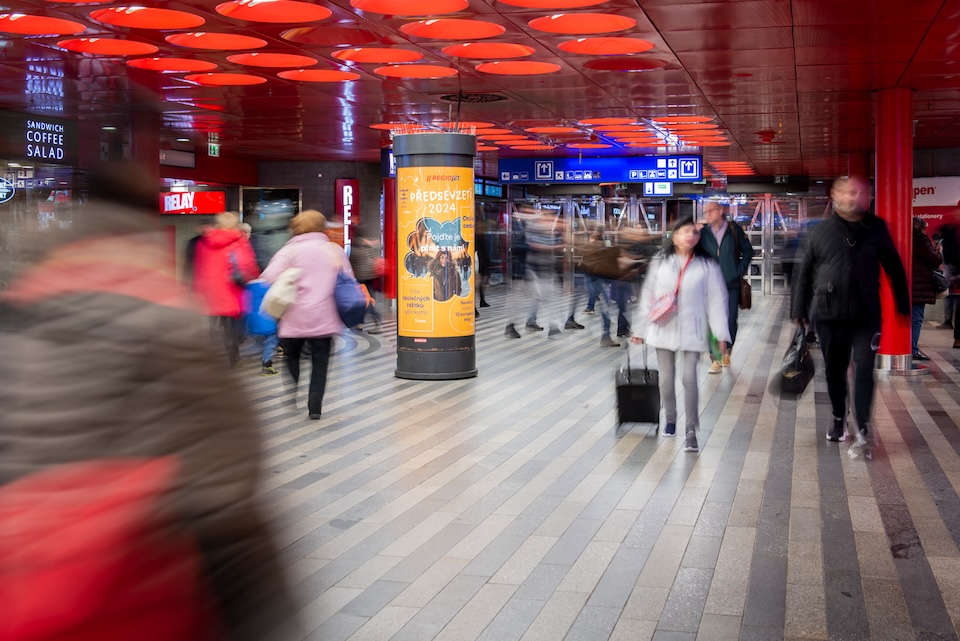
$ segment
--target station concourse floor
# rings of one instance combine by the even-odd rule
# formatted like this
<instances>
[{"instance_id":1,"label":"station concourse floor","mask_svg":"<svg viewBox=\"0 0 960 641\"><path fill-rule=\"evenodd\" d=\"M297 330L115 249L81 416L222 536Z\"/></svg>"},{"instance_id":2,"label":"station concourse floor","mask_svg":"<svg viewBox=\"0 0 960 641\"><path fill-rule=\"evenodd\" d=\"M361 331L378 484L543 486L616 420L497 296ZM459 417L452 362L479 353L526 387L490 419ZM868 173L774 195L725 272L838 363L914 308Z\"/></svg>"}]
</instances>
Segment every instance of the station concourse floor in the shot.
<instances>
[{"instance_id":1,"label":"station concourse floor","mask_svg":"<svg viewBox=\"0 0 960 641\"><path fill-rule=\"evenodd\" d=\"M878 377L874 413L876 447L871 460L847 456L848 444L824 441L831 414L818 350L816 379L799 400L782 398L768 389L792 334L784 295L754 296L754 309L742 313L731 367L720 375L707 375L708 360L700 361L700 454L683 452L683 439L659 436L651 423L617 429L613 377L625 351L599 345L601 316L576 315L586 327L549 341L543 331L512 340L503 336L508 299L499 285L477 322L478 378L427 383L394 378L395 337L350 331L336 343L321 422L307 420L303 389L295 410L280 377L258 378L251 364L249 379L265 428L266 468L262 492L310 641L603 641L772 639L957 639L960 624L960 350L952 349L952 332L934 328L941 318L927 320L920 340L933 374L922 377Z\"/></svg>"}]
</instances>

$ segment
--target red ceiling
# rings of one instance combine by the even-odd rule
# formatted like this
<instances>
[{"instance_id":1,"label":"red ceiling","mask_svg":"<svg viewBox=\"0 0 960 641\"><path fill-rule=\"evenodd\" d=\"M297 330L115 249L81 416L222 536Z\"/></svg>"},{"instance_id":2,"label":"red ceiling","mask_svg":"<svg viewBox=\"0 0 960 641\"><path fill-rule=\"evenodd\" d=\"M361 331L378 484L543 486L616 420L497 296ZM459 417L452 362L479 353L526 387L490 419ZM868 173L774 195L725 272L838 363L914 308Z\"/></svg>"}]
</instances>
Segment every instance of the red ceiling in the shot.
<instances>
[{"instance_id":1,"label":"red ceiling","mask_svg":"<svg viewBox=\"0 0 960 641\"><path fill-rule=\"evenodd\" d=\"M903 86L914 90L917 147L960 147L960 0L734 0L707 2L676 0L610 0L570 11L544 0L536 10L493 0L470 0L466 9L451 14L427 16L380 15L353 8L419 5L417 0L403 2L306 2L332 11L330 18L302 20L282 13L299 2L239 1L227 16L217 12L218 0L153 1L137 6L186 12L204 21L201 27L174 29L111 26L90 18L92 12L131 5L37 0L2 0L1 12L79 21L87 30L73 36L27 36L0 32L0 107L79 120L84 128L126 124L132 109L156 108L162 111L165 137L189 136L202 145L209 131L218 131L224 151L267 160L350 159L375 162L389 134L369 125L388 122L431 124L451 120L481 121L523 134L525 127L577 126L578 121L606 117L627 117L641 123L669 115L708 115L733 144L702 149L707 161L744 161L758 173L827 176L846 171L849 153L869 152L873 148L875 91ZM523 61L559 65L560 71L545 75L492 75L475 69L483 60L444 55L443 48L461 44L455 32L440 39L408 36L401 28L408 23L441 18L485 21L504 28L504 34L479 41L534 48ZM267 43L257 53L306 56L319 61L310 71L350 71L360 77L350 82L309 82L278 77L284 69L237 64L227 59L249 51L196 49L170 44L166 37L190 31L258 37ZM423 59L403 65L433 65L457 71L451 77L428 79L387 78L373 72L381 63L343 63L332 55L350 47L399 48L421 54ZM185 81L186 73L161 73L130 68L125 62L134 57L187 58L216 64L215 73L248 74L267 81L253 86L204 87ZM636 20L636 27L607 34L551 34L528 26L531 21L559 13L611 14ZM578 37L633 38L651 42L652 50L614 58L566 53L559 46ZM129 39L160 48L148 56L121 57L65 51L56 42L80 37ZM614 145L595 154L646 153L581 125L584 134L575 140ZM461 93L499 96L503 101L458 106L440 97ZM569 134L532 134L557 148L543 154L571 155L580 151L565 147ZM503 149L483 154L485 173L492 174L497 155L524 155L523 151ZM230 15L270 17L271 22L242 21ZM286 78L305 77L309 74L285 73ZM459 6L435 2L424 6ZM626 73L625 68L652 69Z\"/></svg>"}]
</instances>

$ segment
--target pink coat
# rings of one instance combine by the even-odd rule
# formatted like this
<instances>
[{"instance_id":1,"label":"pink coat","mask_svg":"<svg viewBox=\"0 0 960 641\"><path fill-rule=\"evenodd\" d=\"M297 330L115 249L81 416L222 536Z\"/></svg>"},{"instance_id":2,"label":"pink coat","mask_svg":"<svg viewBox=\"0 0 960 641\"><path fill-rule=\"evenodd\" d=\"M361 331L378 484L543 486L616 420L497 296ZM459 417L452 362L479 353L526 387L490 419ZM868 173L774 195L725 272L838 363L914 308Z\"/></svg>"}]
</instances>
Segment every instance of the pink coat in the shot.
<instances>
[{"instance_id":1,"label":"pink coat","mask_svg":"<svg viewBox=\"0 0 960 641\"><path fill-rule=\"evenodd\" d=\"M299 279L296 302L288 308L279 323L278 335L282 338L314 338L330 336L342 332L345 328L338 315L334 297L334 289L338 273L341 268L348 274L353 275L348 258L341 247L330 241L324 233L312 232L294 236L274 255L261 277L268 282L274 283L287 268L296 267L303 270Z\"/></svg>"},{"instance_id":2,"label":"pink coat","mask_svg":"<svg viewBox=\"0 0 960 641\"><path fill-rule=\"evenodd\" d=\"M215 316L240 317L242 310L242 299L244 287L235 283L232 278L231 259L235 262L243 277L248 280L256 277L258 269L253 251L249 242L239 229L213 229L204 234L197 244L194 265L193 289L202 297L207 315Z\"/></svg>"}]
</instances>

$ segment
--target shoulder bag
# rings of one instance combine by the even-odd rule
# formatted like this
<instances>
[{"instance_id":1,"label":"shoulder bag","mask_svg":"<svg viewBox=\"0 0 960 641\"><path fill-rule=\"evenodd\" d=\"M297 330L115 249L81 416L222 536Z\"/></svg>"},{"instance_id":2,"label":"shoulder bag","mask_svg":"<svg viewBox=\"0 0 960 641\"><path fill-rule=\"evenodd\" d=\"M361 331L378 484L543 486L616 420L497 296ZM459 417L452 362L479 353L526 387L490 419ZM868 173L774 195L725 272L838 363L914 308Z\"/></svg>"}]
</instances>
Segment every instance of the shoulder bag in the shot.
<instances>
[{"instance_id":1,"label":"shoulder bag","mask_svg":"<svg viewBox=\"0 0 960 641\"><path fill-rule=\"evenodd\" d=\"M740 281L738 305L739 309L750 309L752 306L752 289L750 284L745 278L741 277ZM736 253L739 261L741 257L739 238L739 227L736 229L730 229L733 234ZM729 225L737 225L733 222L728 222Z\"/></svg>"},{"instance_id":2,"label":"shoulder bag","mask_svg":"<svg viewBox=\"0 0 960 641\"><path fill-rule=\"evenodd\" d=\"M259 310L278 320L282 317L292 304L296 303L299 277L302 273L302 269L295 267L287 267L265 293ZM294 252L291 263L295 263L296 256Z\"/></svg>"},{"instance_id":3,"label":"shoulder bag","mask_svg":"<svg viewBox=\"0 0 960 641\"><path fill-rule=\"evenodd\" d=\"M354 327L362 323L366 314L367 304L367 298L365 291L355 277L345 271L343 262L340 257L341 251L338 246L333 245L338 254L340 265L334 290L334 296L338 314L345 326Z\"/></svg>"},{"instance_id":4,"label":"shoulder bag","mask_svg":"<svg viewBox=\"0 0 960 641\"><path fill-rule=\"evenodd\" d=\"M691 255L681 269L678 278L677 285L674 292L669 294L665 294L657 298L652 304L649 313L649 318L651 322L658 324L663 324L669 321L676 313L678 309L678 296L684 273L686 269L692 260L693 255Z\"/></svg>"}]
</instances>

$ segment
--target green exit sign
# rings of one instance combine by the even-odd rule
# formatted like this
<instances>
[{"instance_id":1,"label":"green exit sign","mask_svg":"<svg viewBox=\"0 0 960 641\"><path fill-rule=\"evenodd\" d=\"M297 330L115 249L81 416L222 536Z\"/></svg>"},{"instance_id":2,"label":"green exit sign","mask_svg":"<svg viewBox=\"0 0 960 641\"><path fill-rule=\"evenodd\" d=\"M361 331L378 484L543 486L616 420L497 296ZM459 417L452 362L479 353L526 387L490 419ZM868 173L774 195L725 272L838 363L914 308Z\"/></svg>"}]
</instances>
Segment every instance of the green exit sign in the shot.
<instances>
[{"instance_id":1,"label":"green exit sign","mask_svg":"<svg viewBox=\"0 0 960 641\"><path fill-rule=\"evenodd\" d=\"M217 143L208 143L208 155L212 157L220 157L220 145Z\"/></svg>"}]
</instances>

